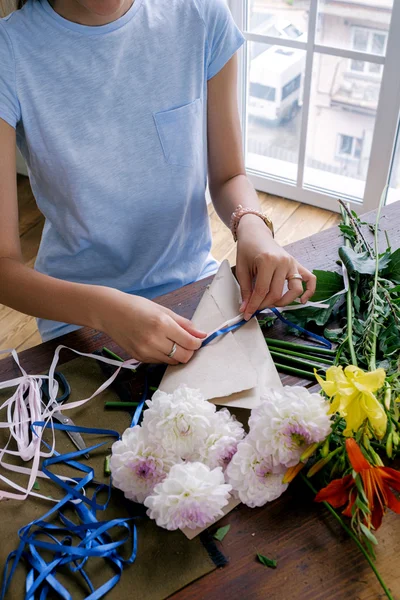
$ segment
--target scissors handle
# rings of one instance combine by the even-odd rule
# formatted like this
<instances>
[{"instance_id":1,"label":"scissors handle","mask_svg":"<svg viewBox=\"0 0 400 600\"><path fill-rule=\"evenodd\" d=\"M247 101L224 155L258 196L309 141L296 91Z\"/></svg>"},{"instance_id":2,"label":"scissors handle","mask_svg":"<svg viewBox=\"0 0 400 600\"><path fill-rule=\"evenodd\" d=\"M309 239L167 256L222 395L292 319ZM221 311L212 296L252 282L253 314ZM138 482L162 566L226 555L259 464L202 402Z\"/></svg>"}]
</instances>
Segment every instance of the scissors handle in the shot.
<instances>
[{"instance_id":1,"label":"scissors handle","mask_svg":"<svg viewBox=\"0 0 400 600\"><path fill-rule=\"evenodd\" d=\"M56 398L57 403L61 404L65 402L69 398L71 391L70 385L64 376L61 372L56 371L54 374L54 379L58 382L59 388L59 392L61 389L61 395ZM49 385L49 381L50 380L46 379L42 381L41 391L46 397L48 399L50 398Z\"/></svg>"}]
</instances>

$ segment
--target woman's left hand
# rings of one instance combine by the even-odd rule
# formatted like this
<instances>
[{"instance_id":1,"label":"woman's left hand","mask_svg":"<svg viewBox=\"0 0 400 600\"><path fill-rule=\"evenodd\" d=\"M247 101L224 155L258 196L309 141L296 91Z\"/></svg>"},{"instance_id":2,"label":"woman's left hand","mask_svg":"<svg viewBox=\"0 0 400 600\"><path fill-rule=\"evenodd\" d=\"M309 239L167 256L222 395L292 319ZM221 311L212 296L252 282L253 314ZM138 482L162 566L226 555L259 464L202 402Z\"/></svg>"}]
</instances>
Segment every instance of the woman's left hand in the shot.
<instances>
[{"instance_id":1,"label":"woman's left hand","mask_svg":"<svg viewBox=\"0 0 400 600\"><path fill-rule=\"evenodd\" d=\"M237 235L237 252L236 275L240 285L243 300L240 310L248 320L258 309L277 306L285 306L291 303L297 298L301 297L301 302L305 303L314 294L316 286L316 277L275 242L270 231L258 216L249 214L242 217L238 226ZM307 289L303 290L302 282L299 278L289 279L293 274L300 274ZM288 291L283 294L284 284L288 279Z\"/></svg>"}]
</instances>

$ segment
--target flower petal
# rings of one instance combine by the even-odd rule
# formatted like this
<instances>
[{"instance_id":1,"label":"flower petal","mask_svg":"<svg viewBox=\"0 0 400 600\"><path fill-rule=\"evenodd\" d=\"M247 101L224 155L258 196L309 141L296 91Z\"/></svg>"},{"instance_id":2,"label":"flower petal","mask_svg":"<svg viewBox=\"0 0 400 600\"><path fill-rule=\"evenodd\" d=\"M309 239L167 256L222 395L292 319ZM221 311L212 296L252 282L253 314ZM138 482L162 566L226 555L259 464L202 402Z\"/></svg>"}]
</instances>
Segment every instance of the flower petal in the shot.
<instances>
[{"instance_id":1,"label":"flower petal","mask_svg":"<svg viewBox=\"0 0 400 600\"><path fill-rule=\"evenodd\" d=\"M345 478L332 480L327 486L319 491L315 498L316 503L325 501L335 508L342 506L349 500L349 492L354 482L351 474L344 477Z\"/></svg>"},{"instance_id":2,"label":"flower petal","mask_svg":"<svg viewBox=\"0 0 400 600\"><path fill-rule=\"evenodd\" d=\"M380 389L383 385L385 380L386 374L384 369L380 368L370 372L365 372L358 368L350 364L345 370L345 374L351 379L353 384L361 391L365 391L374 392Z\"/></svg>"},{"instance_id":3,"label":"flower petal","mask_svg":"<svg viewBox=\"0 0 400 600\"><path fill-rule=\"evenodd\" d=\"M356 441L352 438L348 438L346 441L346 449L349 459L354 470L358 473L362 470L370 469L372 468L370 464L366 459L362 453Z\"/></svg>"},{"instance_id":4,"label":"flower petal","mask_svg":"<svg viewBox=\"0 0 400 600\"><path fill-rule=\"evenodd\" d=\"M366 391L360 394L360 407L365 413L378 438L382 438L385 434L387 426L387 416L382 406L373 393L369 391Z\"/></svg>"},{"instance_id":5,"label":"flower petal","mask_svg":"<svg viewBox=\"0 0 400 600\"><path fill-rule=\"evenodd\" d=\"M381 467L380 469L382 478L385 480L385 483L398 492L400 492L400 472L396 470L389 467Z\"/></svg>"},{"instance_id":6,"label":"flower petal","mask_svg":"<svg viewBox=\"0 0 400 600\"><path fill-rule=\"evenodd\" d=\"M347 406L340 408L339 413L346 419L346 428L343 434L347 437L351 437L360 427L363 423L366 418L365 412L362 408L360 400L360 393L357 392L353 398L351 402L348 402Z\"/></svg>"},{"instance_id":7,"label":"flower petal","mask_svg":"<svg viewBox=\"0 0 400 600\"><path fill-rule=\"evenodd\" d=\"M315 376L319 384L328 397L331 397L335 395L337 391L337 386L335 382L322 379L322 377L315 372Z\"/></svg>"},{"instance_id":8,"label":"flower petal","mask_svg":"<svg viewBox=\"0 0 400 600\"><path fill-rule=\"evenodd\" d=\"M387 506L393 511L398 514L400 514L400 501L390 489L386 489L387 499Z\"/></svg>"},{"instance_id":9,"label":"flower petal","mask_svg":"<svg viewBox=\"0 0 400 600\"><path fill-rule=\"evenodd\" d=\"M373 507L371 517L371 524L375 530L379 529L380 526L382 522L383 514L384 516L384 511L381 505L378 503Z\"/></svg>"}]
</instances>

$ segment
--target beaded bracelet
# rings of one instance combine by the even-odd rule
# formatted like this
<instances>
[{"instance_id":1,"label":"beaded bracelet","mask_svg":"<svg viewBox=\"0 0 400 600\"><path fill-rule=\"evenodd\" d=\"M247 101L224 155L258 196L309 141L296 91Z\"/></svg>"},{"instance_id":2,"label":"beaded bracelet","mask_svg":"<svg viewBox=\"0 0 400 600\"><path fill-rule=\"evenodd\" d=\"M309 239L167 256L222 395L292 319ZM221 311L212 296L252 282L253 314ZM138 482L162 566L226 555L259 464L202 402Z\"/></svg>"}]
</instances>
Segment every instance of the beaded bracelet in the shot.
<instances>
[{"instance_id":1,"label":"beaded bracelet","mask_svg":"<svg viewBox=\"0 0 400 600\"><path fill-rule=\"evenodd\" d=\"M230 224L230 229L232 233L235 243L237 240L237 231L240 220L245 214L253 214L257 216L262 219L265 224L270 230L274 238L274 229L273 224L269 217L265 214L261 212L251 208L243 208L240 204L232 214Z\"/></svg>"}]
</instances>

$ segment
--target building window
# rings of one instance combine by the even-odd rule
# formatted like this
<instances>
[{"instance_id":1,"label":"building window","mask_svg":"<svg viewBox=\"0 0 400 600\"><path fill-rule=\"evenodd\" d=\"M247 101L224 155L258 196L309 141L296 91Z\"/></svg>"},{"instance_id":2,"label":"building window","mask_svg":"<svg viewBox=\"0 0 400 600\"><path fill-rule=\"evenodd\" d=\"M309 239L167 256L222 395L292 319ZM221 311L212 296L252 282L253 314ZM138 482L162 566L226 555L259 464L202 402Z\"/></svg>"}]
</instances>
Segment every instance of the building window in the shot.
<instances>
[{"instance_id":1,"label":"building window","mask_svg":"<svg viewBox=\"0 0 400 600\"><path fill-rule=\"evenodd\" d=\"M352 27L352 49L359 52L364 52L374 54L380 56L384 56L386 51L387 37L387 32L359 27ZM356 60L350 60L350 71L358 73L370 73L376 75L381 75L382 71L382 65Z\"/></svg>"},{"instance_id":2,"label":"building window","mask_svg":"<svg viewBox=\"0 0 400 600\"><path fill-rule=\"evenodd\" d=\"M362 139L344 134L338 134L338 141L337 154L340 158L357 159L361 159L362 145Z\"/></svg>"},{"instance_id":3,"label":"building window","mask_svg":"<svg viewBox=\"0 0 400 600\"><path fill-rule=\"evenodd\" d=\"M239 107L242 121L246 170L253 184L259 190L338 211L337 198L345 198L352 208L364 211L376 208L388 179L391 152L395 144L395 132L399 115L400 93L398 86L398 67L400 51L400 0L261 0L227 0L236 21L248 43L239 51L238 88Z\"/></svg>"},{"instance_id":4,"label":"building window","mask_svg":"<svg viewBox=\"0 0 400 600\"><path fill-rule=\"evenodd\" d=\"M282 100L286 99L287 97L300 88L301 80L301 74L299 74L285 85L283 86L282 91Z\"/></svg>"}]
</instances>

